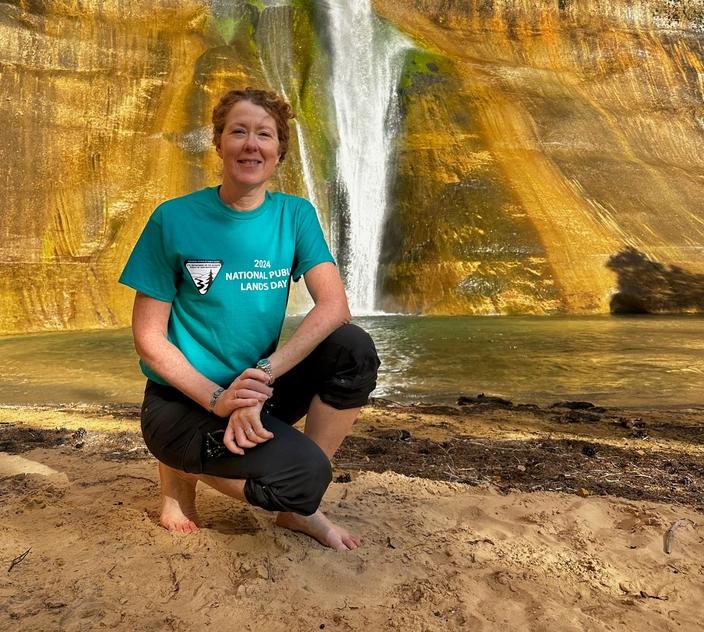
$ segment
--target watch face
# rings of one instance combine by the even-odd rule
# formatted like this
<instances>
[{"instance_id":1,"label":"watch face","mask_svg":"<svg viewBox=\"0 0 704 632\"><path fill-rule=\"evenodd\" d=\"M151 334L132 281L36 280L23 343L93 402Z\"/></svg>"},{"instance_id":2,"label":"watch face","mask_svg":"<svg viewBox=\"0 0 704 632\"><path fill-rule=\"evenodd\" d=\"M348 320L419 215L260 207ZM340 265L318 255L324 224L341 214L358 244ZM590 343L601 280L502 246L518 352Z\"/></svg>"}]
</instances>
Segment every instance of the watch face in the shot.
<instances>
[{"instance_id":1,"label":"watch face","mask_svg":"<svg viewBox=\"0 0 704 632\"><path fill-rule=\"evenodd\" d=\"M273 374L270 361L267 359L262 359L257 362L256 368L260 369L266 372L269 377L268 384L271 385L274 381Z\"/></svg>"}]
</instances>

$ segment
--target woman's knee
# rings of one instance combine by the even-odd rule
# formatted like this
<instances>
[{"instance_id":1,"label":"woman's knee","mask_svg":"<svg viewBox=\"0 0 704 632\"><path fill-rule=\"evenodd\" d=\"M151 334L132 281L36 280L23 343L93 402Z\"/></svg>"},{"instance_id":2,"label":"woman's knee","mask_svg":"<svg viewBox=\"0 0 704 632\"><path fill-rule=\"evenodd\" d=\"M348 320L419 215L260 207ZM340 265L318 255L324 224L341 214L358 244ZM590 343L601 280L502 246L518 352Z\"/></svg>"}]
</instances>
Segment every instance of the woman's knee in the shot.
<instances>
[{"instance_id":1,"label":"woman's knee","mask_svg":"<svg viewBox=\"0 0 704 632\"><path fill-rule=\"evenodd\" d=\"M376 356L376 350L371 336L363 329L355 324L350 323L341 326L331 333L325 342L341 347L360 356L368 355L371 356Z\"/></svg>"},{"instance_id":2,"label":"woman's knee","mask_svg":"<svg viewBox=\"0 0 704 632\"><path fill-rule=\"evenodd\" d=\"M334 358L329 374L324 379L319 395L324 402L338 409L352 408L362 406L367 403L369 395L376 386L377 373L380 363L373 340L369 334L361 328L353 324L346 324L334 331L325 341L326 348L323 352L323 357Z\"/></svg>"}]
</instances>

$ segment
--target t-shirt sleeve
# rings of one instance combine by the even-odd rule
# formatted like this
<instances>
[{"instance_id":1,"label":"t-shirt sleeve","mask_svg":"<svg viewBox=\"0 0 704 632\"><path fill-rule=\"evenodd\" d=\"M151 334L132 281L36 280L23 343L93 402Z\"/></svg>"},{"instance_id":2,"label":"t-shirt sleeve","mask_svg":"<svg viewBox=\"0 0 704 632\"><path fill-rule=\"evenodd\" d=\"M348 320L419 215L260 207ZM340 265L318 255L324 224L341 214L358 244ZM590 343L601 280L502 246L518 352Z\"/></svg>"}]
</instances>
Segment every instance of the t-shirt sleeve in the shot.
<instances>
[{"instance_id":1,"label":"t-shirt sleeve","mask_svg":"<svg viewBox=\"0 0 704 632\"><path fill-rule=\"evenodd\" d=\"M304 200L298 214L296 229L296 245L292 272L293 280L297 281L310 269L323 262L335 262L326 242L314 208L308 201Z\"/></svg>"},{"instance_id":2,"label":"t-shirt sleeve","mask_svg":"<svg viewBox=\"0 0 704 632\"><path fill-rule=\"evenodd\" d=\"M157 209L151 216L135 246L120 277L119 282L160 301L171 302L176 295L179 270L173 257L169 257L163 229L163 217L161 209Z\"/></svg>"}]
</instances>

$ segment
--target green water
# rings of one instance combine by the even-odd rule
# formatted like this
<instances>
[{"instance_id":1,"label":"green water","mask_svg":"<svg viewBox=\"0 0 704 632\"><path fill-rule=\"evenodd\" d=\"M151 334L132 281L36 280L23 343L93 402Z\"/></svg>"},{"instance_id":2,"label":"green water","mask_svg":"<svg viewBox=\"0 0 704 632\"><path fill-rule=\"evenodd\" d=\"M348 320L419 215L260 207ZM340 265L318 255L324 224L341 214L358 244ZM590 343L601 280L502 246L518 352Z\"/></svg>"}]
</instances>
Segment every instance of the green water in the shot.
<instances>
[{"instance_id":1,"label":"green water","mask_svg":"<svg viewBox=\"0 0 704 632\"><path fill-rule=\"evenodd\" d=\"M704 405L704 319L700 317L560 317L542 318L374 316L354 320L372 334L383 363L375 396L402 401L454 401L459 394L491 393L505 396L516 402L548 403L562 399L586 399L602 405L645 406ZM128 330L23 335L0 338L0 404L133 403L140 402L143 383ZM285 338L299 320L287 319Z\"/></svg>"}]
</instances>

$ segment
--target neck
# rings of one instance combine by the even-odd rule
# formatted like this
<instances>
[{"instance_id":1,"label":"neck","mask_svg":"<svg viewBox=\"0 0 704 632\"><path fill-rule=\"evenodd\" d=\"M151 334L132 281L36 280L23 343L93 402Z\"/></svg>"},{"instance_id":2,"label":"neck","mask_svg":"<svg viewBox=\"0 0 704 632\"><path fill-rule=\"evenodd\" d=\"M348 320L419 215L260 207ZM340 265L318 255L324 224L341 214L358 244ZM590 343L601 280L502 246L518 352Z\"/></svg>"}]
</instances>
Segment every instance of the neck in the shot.
<instances>
[{"instance_id":1,"label":"neck","mask_svg":"<svg viewBox=\"0 0 704 632\"><path fill-rule=\"evenodd\" d=\"M262 184L249 188L244 188L234 185L226 180L224 180L220 188L219 194L222 201L228 206L237 211L247 211L252 210L261 205L265 198L266 189L266 185Z\"/></svg>"}]
</instances>

